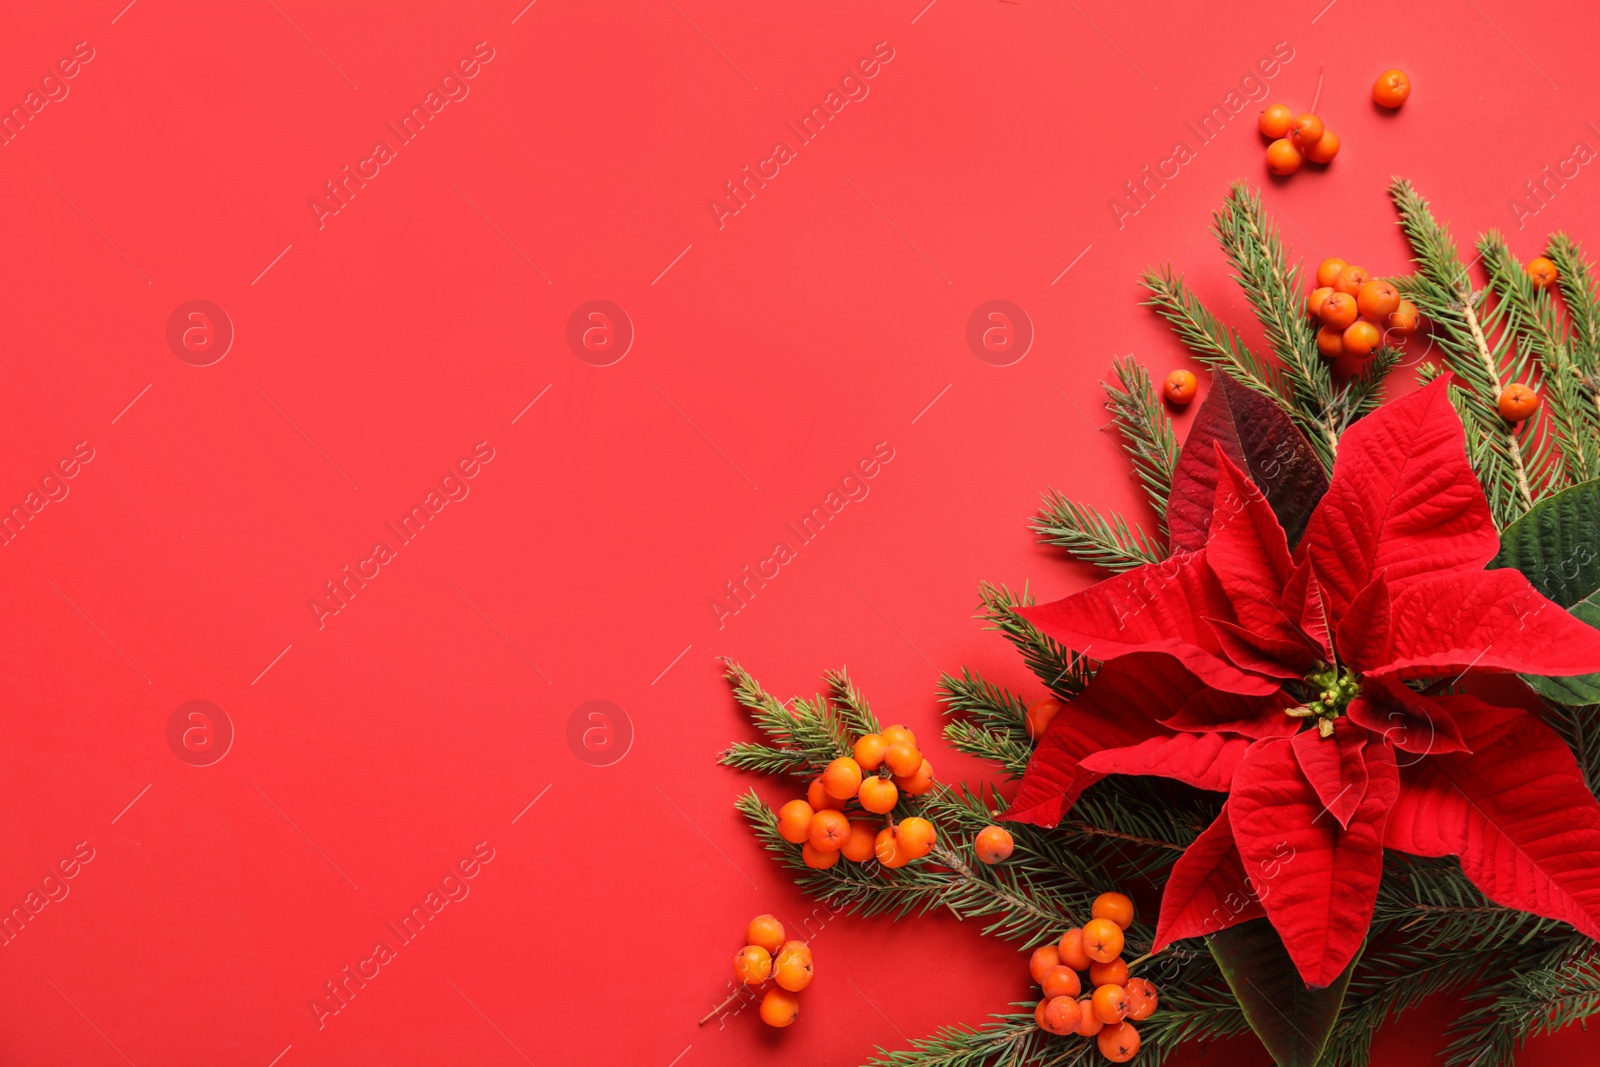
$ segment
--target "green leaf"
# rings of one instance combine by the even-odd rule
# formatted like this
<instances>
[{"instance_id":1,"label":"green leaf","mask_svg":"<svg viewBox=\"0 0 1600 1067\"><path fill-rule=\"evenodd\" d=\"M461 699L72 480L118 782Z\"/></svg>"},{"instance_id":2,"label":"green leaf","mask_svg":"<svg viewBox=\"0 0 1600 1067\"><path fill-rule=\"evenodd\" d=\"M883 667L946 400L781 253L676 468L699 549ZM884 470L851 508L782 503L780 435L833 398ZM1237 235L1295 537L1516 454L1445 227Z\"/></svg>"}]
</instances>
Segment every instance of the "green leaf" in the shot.
<instances>
[{"instance_id":1,"label":"green leaf","mask_svg":"<svg viewBox=\"0 0 1600 1067\"><path fill-rule=\"evenodd\" d=\"M1332 985L1321 989L1307 989L1274 928L1267 919L1254 919L1209 937L1207 944L1252 1029L1279 1067L1314 1067L1334 1027L1359 954Z\"/></svg>"},{"instance_id":2,"label":"green leaf","mask_svg":"<svg viewBox=\"0 0 1600 1067\"><path fill-rule=\"evenodd\" d=\"M1600 478L1575 485L1543 499L1503 531L1501 550L1489 567L1515 567L1543 594L1567 609L1600 590Z\"/></svg>"},{"instance_id":3,"label":"green leaf","mask_svg":"<svg viewBox=\"0 0 1600 1067\"><path fill-rule=\"evenodd\" d=\"M1521 676L1536 692L1553 701L1570 706L1600 705L1600 673L1585 675L1562 677L1549 677L1530 675ZM1575 605L1570 608L1572 615L1600 630L1600 592Z\"/></svg>"}]
</instances>

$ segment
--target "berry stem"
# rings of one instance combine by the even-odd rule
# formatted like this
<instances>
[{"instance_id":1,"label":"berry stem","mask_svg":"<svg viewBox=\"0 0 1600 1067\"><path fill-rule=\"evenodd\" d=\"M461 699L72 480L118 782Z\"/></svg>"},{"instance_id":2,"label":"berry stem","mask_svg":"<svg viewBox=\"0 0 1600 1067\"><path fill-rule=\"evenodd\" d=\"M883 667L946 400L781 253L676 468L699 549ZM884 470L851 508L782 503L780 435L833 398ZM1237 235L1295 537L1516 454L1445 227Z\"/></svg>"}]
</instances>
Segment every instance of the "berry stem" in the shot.
<instances>
[{"instance_id":1,"label":"berry stem","mask_svg":"<svg viewBox=\"0 0 1600 1067\"><path fill-rule=\"evenodd\" d=\"M697 1025L702 1026L722 1012L740 998L748 993L752 994L766 985L764 981L761 986L752 988L747 986L735 990L732 994L700 1020Z\"/></svg>"}]
</instances>

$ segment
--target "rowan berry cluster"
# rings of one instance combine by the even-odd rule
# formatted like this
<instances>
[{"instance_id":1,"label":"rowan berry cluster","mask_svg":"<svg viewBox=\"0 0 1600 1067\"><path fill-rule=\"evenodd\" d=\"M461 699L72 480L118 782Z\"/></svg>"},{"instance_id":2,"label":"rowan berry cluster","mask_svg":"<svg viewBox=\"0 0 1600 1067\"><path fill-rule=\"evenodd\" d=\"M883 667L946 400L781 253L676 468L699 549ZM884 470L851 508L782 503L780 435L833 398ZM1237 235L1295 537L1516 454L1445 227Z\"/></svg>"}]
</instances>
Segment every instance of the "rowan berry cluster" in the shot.
<instances>
[{"instance_id":1,"label":"rowan berry cluster","mask_svg":"<svg viewBox=\"0 0 1600 1067\"><path fill-rule=\"evenodd\" d=\"M852 756L833 759L809 786L806 798L790 800L777 810L777 831L787 841L800 845L805 865L818 870L832 868L841 858L862 864L874 858L885 867L897 868L928 855L938 840L932 822L914 815L895 822L890 815L902 795L921 796L934 786L932 766L917 747L914 733L902 726L893 724L879 733L864 734L853 742ZM856 812L885 816L889 825L881 826L874 820L849 818Z\"/></svg>"},{"instance_id":2,"label":"rowan berry cluster","mask_svg":"<svg viewBox=\"0 0 1600 1067\"><path fill-rule=\"evenodd\" d=\"M1090 921L1063 934L1057 943L1035 949L1029 961L1029 972L1044 994L1033 1012L1038 1027L1051 1034L1095 1037L1102 1056L1114 1063L1128 1062L1137 1054L1141 1040L1133 1023L1148 1018L1158 1007L1157 988L1145 978L1129 978L1129 968L1121 957L1125 931L1134 918L1133 900L1123 894L1110 892L1099 895L1092 904Z\"/></svg>"},{"instance_id":3,"label":"rowan berry cluster","mask_svg":"<svg viewBox=\"0 0 1600 1067\"><path fill-rule=\"evenodd\" d=\"M765 989L759 1008L760 1019L769 1026L781 1028L791 1025L799 1016L799 992L808 987L814 974L811 949L801 940L786 940L783 924L774 915L764 914L751 919L746 932L747 943L734 957L735 978L748 989L761 990L770 979L775 985Z\"/></svg>"},{"instance_id":4,"label":"rowan berry cluster","mask_svg":"<svg viewBox=\"0 0 1600 1067\"><path fill-rule=\"evenodd\" d=\"M1335 359L1342 355L1367 357L1382 344L1386 333L1392 332L1403 337L1417 331L1421 321L1419 311L1412 302L1402 298L1394 284L1384 279L1372 277L1365 269L1338 258L1326 258L1316 269L1316 286L1308 296L1306 306L1309 316L1322 323L1315 338L1319 353L1326 358Z\"/></svg>"}]
</instances>

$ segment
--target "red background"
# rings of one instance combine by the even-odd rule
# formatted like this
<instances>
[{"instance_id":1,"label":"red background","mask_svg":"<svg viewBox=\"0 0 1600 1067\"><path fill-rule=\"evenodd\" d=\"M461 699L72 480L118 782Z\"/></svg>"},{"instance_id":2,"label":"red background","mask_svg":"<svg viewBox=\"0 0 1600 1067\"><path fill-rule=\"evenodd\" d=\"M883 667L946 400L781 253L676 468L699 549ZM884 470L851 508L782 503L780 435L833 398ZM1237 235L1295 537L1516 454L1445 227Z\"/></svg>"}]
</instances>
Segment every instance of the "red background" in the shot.
<instances>
[{"instance_id":1,"label":"red background","mask_svg":"<svg viewBox=\"0 0 1600 1067\"><path fill-rule=\"evenodd\" d=\"M935 671L969 666L1036 693L1006 646L969 619L981 578L1061 595L1090 576L1032 544L1024 525L1045 485L1142 515L1097 400L1109 357L1132 350L1162 373L1184 356L1139 300L1138 270L1170 260L1235 324L1248 319L1204 226L1232 178L1261 183L1297 256L1342 255L1383 274L1405 267L1384 184L1409 175L1462 235L1502 226L1525 257L1556 227L1597 238L1596 196L1585 168L1520 232L1507 200L1595 135L1594 6L1501 0L1198 5L953 0L749 6L714 0L436 4L99 0L12 13L0 42L0 100L16 104L81 40L95 56L0 154L6 235L0 503L9 509L82 440L95 457L0 555L6 741L0 752L0 903L9 910L82 840L95 856L0 956L0 1061L7 1064L736 1063L846 1064L1028 995L1020 953L953 920L831 920L813 939L819 974L791 1031L768 1033L749 1015L699 1030L750 915L769 909L795 922L810 908L742 828L730 805L751 780L714 766L719 748L748 734L714 658L737 658L782 696L814 691L823 669L847 663L882 714L936 735ZM1239 84L1279 41L1294 53L1267 84L1271 98L1305 108L1325 67L1320 111L1345 144L1331 169L1266 180L1252 103L1120 228L1107 202ZM496 455L420 537L320 629L307 603L480 440ZM856 502L720 630L708 603L881 440L896 454ZM308 1003L481 840L496 852L457 901L320 1030ZM720 230L707 203L883 40L894 51L869 88ZM307 202L482 40L495 56L419 136L320 228ZM563 339L572 309L594 298L625 307L637 336L624 360L602 369L578 360ZM967 316L992 297L1025 307L1037 338L1021 363L997 369L966 348ZM167 317L192 298L224 307L237 336L223 361L196 368L167 348ZM636 734L624 760L594 768L568 749L567 717L588 699L616 701ZM191 698L224 707L237 736L220 763L191 767L167 746L168 718ZM1404 1064L1435 1048L1454 1007L1437 1003L1383 1033L1375 1063ZM1371 79L1392 64L1413 74L1413 100L1393 116L1369 103ZM1531 1045L1527 1064L1598 1046L1575 1031ZM985 771L930 744L941 778Z\"/></svg>"}]
</instances>

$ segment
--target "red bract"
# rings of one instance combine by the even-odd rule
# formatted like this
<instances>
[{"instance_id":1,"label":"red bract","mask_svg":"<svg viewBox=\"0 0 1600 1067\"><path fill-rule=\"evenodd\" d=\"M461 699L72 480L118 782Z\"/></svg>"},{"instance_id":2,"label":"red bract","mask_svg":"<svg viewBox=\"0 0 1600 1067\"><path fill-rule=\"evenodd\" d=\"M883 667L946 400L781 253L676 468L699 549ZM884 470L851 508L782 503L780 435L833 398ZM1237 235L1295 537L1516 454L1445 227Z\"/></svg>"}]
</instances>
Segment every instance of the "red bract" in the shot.
<instances>
[{"instance_id":1,"label":"red bract","mask_svg":"<svg viewBox=\"0 0 1600 1067\"><path fill-rule=\"evenodd\" d=\"M1362 944L1376 900L1385 846L1423 856L1459 855L1465 874L1496 903L1567 922L1600 940L1600 809L1567 745L1532 714L1438 692L1475 673L1520 673L1558 676L1600 671L1600 634L1539 594L1517 570L1484 570L1500 544L1487 503L1467 460L1463 431L1440 381L1379 409L1343 435L1332 479L1293 552L1262 490L1217 444L1215 499L1203 546L1115 577L1063 600L1023 611L1049 637L1105 664L1084 692L1050 722L1007 818L1054 826L1086 786L1107 773L1160 775L1229 794L1222 816L1176 861L1165 892L1154 946L1211 933L1263 914L1272 921L1307 985L1324 986L1339 976Z\"/></svg>"}]
</instances>

